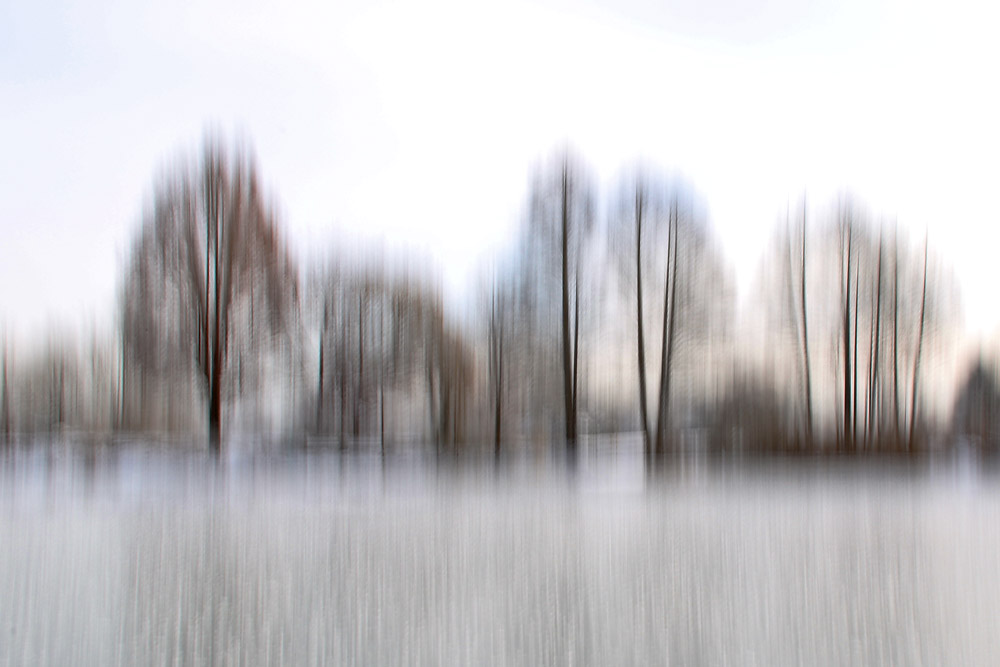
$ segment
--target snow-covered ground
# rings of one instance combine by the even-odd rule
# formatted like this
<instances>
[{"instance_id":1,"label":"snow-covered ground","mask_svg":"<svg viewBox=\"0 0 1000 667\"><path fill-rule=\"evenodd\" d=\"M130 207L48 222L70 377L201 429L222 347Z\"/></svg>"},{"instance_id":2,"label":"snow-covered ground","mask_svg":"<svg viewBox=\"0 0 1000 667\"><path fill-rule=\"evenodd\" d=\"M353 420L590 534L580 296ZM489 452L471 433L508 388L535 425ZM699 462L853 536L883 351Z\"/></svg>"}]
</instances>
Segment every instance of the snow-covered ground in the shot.
<instances>
[{"instance_id":1,"label":"snow-covered ground","mask_svg":"<svg viewBox=\"0 0 1000 667\"><path fill-rule=\"evenodd\" d=\"M954 464L882 464L873 469L851 462L768 462L739 465L684 461L649 477L631 451L610 450L582 457L574 473L553 459L523 459L494 469L488 460L472 463L327 454L234 458L217 467L197 452L175 453L134 448L89 458L67 450L0 456L0 664L187 664L534 665L557 664L990 664L1000 652L1000 567L1000 477Z\"/></svg>"}]
</instances>

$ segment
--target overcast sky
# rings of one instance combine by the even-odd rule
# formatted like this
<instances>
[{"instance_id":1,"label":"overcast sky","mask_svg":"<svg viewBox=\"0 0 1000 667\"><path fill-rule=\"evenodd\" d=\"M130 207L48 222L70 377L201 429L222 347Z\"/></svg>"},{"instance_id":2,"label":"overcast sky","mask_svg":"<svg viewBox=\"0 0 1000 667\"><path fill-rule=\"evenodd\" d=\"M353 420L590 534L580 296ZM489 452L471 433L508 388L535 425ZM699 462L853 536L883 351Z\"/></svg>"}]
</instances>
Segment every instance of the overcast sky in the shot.
<instances>
[{"instance_id":1,"label":"overcast sky","mask_svg":"<svg viewBox=\"0 0 1000 667\"><path fill-rule=\"evenodd\" d=\"M876 215L894 216L920 236L929 227L932 243L957 270L970 331L991 334L1000 326L1000 112L996 10L965 3L698 0L602 2L306 2L234 1L139 3L121 0L0 3L0 321L22 335L111 321L123 259L157 171L194 147L212 124L251 140L294 247L309 256L345 231L416 249L441 261L449 290L460 294L478 263L509 239L522 213L530 169L557 147L570 142L591 165L606 190L616 182L618 170L638 159L683 172L706 199L712 222L741 281L748 283L785 204L807 192L811 201L826 205L842 189L856 193Z\"/></svg>"}]
</instances>

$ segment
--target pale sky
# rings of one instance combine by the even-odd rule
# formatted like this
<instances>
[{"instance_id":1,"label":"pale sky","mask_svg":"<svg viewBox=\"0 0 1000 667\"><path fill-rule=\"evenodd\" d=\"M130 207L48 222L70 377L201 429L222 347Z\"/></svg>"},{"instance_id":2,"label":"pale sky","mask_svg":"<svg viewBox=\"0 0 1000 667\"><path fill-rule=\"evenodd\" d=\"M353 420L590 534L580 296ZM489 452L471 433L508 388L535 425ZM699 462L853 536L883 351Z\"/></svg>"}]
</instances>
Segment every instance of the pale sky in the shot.
<instances>
[{"instance_id":1,"label":"pale sky","mask_svg":"<svg viewBox=\"0 0 1000 667\"><path fill-rule=\"evenodd\" d=\"M976 336L1000 329L1000 127L998 11L988 3L677 0L501 2L237 1L138 3L126 0L43 1L0 4L0 322L20 335L37 336L50 329L111 322L123 259L158 171L197 145L209 125L250 139L291 241L304 260L321 254L337 234L359 235L429 254L441 263L450 293L461 295L483 261L509 240L522 214L530 170L567 142L590 163L605 193L637 158L683 173L708 203L710 219L743 286L749 283L785 205L807 193L810 201L827 206L844 189L857 195L875 215L894 216L921 238L924 230L961 281L967 328Z\"/></svg>"}]
</instances>

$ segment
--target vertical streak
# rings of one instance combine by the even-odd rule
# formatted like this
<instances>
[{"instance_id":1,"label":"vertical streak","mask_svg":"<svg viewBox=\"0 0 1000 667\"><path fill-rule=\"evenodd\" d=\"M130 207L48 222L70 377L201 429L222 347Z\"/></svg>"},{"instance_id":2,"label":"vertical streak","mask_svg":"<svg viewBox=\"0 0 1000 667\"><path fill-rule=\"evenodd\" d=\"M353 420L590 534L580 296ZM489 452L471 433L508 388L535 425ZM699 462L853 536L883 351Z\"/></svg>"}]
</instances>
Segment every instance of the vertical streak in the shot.
<instances>
[{"instance_id":1,"label":"vertical streak","mask_svg":"<svg viewBox=\"0 0 1000 667\"><path fill-rule=\"evenodd\" d=\"M915 431L919 373L923 339L924 334L927 285L927 236L925 236L923 279L917 350L914 359L909 432L908 449L913 452L915 441Z\"/></svg>"}]
</instances>

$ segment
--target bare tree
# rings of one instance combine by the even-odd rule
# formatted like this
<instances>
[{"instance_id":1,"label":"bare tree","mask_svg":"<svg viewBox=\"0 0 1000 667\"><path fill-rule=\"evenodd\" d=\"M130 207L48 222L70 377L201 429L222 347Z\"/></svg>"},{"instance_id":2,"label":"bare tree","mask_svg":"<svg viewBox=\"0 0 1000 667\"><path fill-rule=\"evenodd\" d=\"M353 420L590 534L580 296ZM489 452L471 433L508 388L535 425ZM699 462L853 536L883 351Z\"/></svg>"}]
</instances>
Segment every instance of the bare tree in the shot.
<instances>
[{"instance_id":1,"label":"bare tree","mask_svg":"<svg viewBox=\"0 0 1000 667\"><path fill-rule=\"evenodd\" d=\"M499 456L501 451L504 396L504 369L506 316L507 310L506 303L506 296L495 275L494 275L490 298L489 334L489 370L490 394L492 401L494 429L494 455Z\"/></svg>"},{"instance_id":2,"label":"bare tree","mask_svg":"<svg viewBox=\"0 0 1000 667\"><path fill-rule=\"evenodd\" d=\"M298 301L296 277L275 224L273 211L263 197L255 164L245 151L230 153L218 138L206 140L199 162L181 167L158 187L134 248L124 292L124 343L130 359L144 373L162 375L192 369L199 378L207 410L209 442L214 452L220 450L223 388L236 345L248 348L237 359L249 361L263 353L263 342L288 329Z\"/></svg>"},{"instance_id":3,"label":"bare tree","mask_svg":"<svg viewBox=\"0 0 1000 667\"><path fill-rule=\"evenodd\" d=\"M841 200L834 223L816 244L812 259L815 270L808 273L814 283L808 297L819 305L810 310L809 330L818 332L810 337L810 347L818 339L822 347L831 351L830 359L834 389L841 399L817 415L817 424L835 415L837 449L850 452L902 450L908 448L906 426L913 410L910 394L911 371L920 344L920 302L926 298L925 325L935 332L953 321L955 296L948 281L935 282L928 278L925 297L921 288L922 276L918 258L901 230L894 231L868 224L862 209ZM818 377L825 394L830 389L829 379Z\"/></svg>"},{"instance_id":4,"label":"bare tree","mask_svg":"<svg viewBox=\"0 0 1000 667\"><path fill-rule=\"evenodd\" d=\"M785 240L778 243L787 258L787 274L781 278L787 297L787 317L792 323L792 333L795 339L796 355L796 365L799 372L802 393L802 432L797 434L797 445L806 449L813 448L813 413L811 360L809 350L809 327L807 279L808 272L807 257L807 219L805 198L803 199L802 218L799 227L799 238L796 244L790 218L786 212Z\"/></svg>"},{"instance_id":5,"label":"bare tree","mask_svg":"<svg viewBox=\"0 0 1000 667\"><path fill-rule=\"evenodd\" d=\"M645 281L648 277L643 270L653 252L653 247L644 249L643 242L651 233L650 226L657 224L659 213L649 180L643 173L639 172L622 184L617 211L612 214L612 224L609 229L613 246L617 248L617 258L623 285L634 290L636 358L640 428L642 434L644 451L647 457L653 453L653 440L649 414L646 345L645 339L646 317L646 306L644 300Z\"/></svg>"},{"instance_id":6,"label":"bare tree","mask_svg":"<svg viewBox=\"0 0 1000 667\"><path fill-rule=\"evenodd\" d=\"M593 226L593 197L591 187L583 169L565 152L548 169L540 171L532 184L525 250L518 276L523 294L518 304L524 317L529 319L525 329L532 351L546 356L554 353L561 362L560 368L564 438L569 451L575 451L578 427L581 294L583 281L589 278L583 264ZM554 336L551 325L554 321L560 323Z\"/></svg>"},{"instance_id":7,"label":"bare tree","mask_svg":"<svg viewBox=\"0 0 1000 667\"><path fill-rule=\"evenodd\" d=\"M635 345L630 356L637 371L638 407L629 406L637 416L646 455L652 459L665 454L673 436L696 421L712 420L712 393L720 388L715 361L723 345L718 343L728 330L732 303L722 261L693 195L682 181L654 178L640 168L623 180L610 216L609 241L627 309L633 312L618 332Z\"/></svg>"},{"instance_id":8,"label":"bare tree","mask_svg":"<svg viewBox=\"0 0 1000 667\"><path fill-rule=\"evenodd\" d=\"M846 260L846 264L842 263L843 305L842 309L843 317L843 434L844 447L849 451L853 451L855 447L854 436L852 425L854 418L852 413L853 407L851 392L851 368L852 360L850 344L851 340L851 288L852 254L853 246L852 242L853 226L848 213L842 210L841 215L842 243L842 255Z\"/></svg>"},{"instance_id":9,"label":"bare tree","mask_svg":"<svg viewBox=\"0 0 1000 667\"><path fill-rule=\"evenodd\" d=\"M390 440L400 434L393 429L397 414L419 405L427 420L414 420L428 427L422 435L441 448L459 444L464 440L467 396L471 379L469 352L461 332L446 317L441 292L421 273L396 270L379 251L358 261L338 255L310 284L312 310L316 313L320 338L316 366L316 422L324 427L318 433L339 432L340 447L359 446L377 439L379 449L384 453Z\"/></svg>"}]
</instances>

